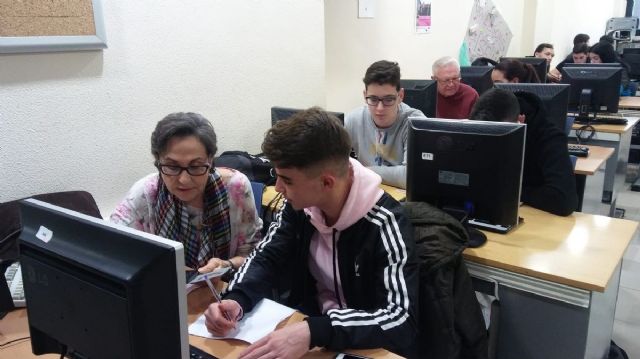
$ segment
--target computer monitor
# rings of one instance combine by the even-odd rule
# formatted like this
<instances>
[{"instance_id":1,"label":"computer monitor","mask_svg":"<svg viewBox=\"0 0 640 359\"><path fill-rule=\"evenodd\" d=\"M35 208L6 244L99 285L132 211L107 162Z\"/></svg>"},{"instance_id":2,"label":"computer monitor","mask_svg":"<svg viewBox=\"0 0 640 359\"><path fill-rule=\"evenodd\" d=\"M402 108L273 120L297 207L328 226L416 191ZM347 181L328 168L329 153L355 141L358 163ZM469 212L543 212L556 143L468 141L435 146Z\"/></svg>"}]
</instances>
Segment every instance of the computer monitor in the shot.
<instances>
[{"instance_id":1,"label":"computer monitor","mask_svg":"<svg viewBox=\"0 0 640 359\"><path fill-rule=\"evenodd\" d=\"M181 243L131 229L33 199L19 202L23 227L19 238L20 260L27 306L29 327L33 353L37 355L48 353L76 353L78 358L188 358L189 353L185 283L184 250Z\"/></svg>"},{"instance_id":2,"label":"computer monitor","mask_svg":"<svg viewBox=\"0 0 640 359\"><path fill-rule=\"evenodd\" d=\"M548 64L546 58L530 57L501 57L500 62L511 60L516 60L524 63L531 64L534 68L539 78L541 83L546 83L546 81L548 70Z\"/></svg>"},{"instance_id":3,"label":"computer monitor","mask_svg":"<svg viewBox=\"0 0 640 359\"><path fill-rule=\"evenodd\" d=\"M578 112L578 118L587 118L590 112L596 113L605 111L611 113L616 113L618 109L620 93L621 79L621 67L589 67L565 67L561 68L562 82L570 85L569 105L569 110L573 110Z\"/></svg>"},{"instance_id":4,"label":"computer monitor","mask_svg":"<svg viewBox=\"0 0 640 359\"><path fill-rule=\"evenodd\" d=\"M493 87L493 82L491 76L493 70L493 66L463 66L460 68L461 74L461 78L462 82L474 88L480 95L489 89Z\"/></svg>"},{"instance_id":5,"label":"computer monitor","mask_svg":"<svg viewBox=\"0 0 640 359\"><path fill-rule=\"evenodd\" d=\"M407 200L427 202L446 211L464 211L468 217L468 223L479 228L504 233L517 226L519 218L518 213L522 178L526 125L517 123L494 122L462 120L427 119L419 117L410 117L407 159Z\"/></svg>"},{"instance_id":6,"label":"computer monitor","mask_svg":"<svg viewBox=\"0 0 640 359\"><path fill-rule=\"evenodd\" d=\"M567 113L570 89L568 84L545 84L523 83L496 83L495 86L515 93L521 91L533 93L541 99L545 107L548 121L555 125L564 134L567 117Z\"/></svg>"},{"instance_id":7,"label":"computer monitor","mask_svg":"<svg viewBox=\"0 0 640 359\"><path fill-rule=\"evenodd\" d=\"M404 79L399 83L404 90L404 97L403 102L413 108L420 110L427 117L436 117L437 86L437 82L433 80Z\"/></svg>"},{"instance_id":8,"label":"computer monitor","mask_svg":"<svg viewBox=\"0 0 640 359\"><path fill-rule=\"evenodd\" d=\"M299 109L283 107L273 106L275 107L271 107L271 118L272 126L278 122L289 118L298 112L304 111L303 109ZM340 122L344 125L344 113L340 112L336 112L326 111L328 113L337 117Z\"/></svg>"}]
</instances>

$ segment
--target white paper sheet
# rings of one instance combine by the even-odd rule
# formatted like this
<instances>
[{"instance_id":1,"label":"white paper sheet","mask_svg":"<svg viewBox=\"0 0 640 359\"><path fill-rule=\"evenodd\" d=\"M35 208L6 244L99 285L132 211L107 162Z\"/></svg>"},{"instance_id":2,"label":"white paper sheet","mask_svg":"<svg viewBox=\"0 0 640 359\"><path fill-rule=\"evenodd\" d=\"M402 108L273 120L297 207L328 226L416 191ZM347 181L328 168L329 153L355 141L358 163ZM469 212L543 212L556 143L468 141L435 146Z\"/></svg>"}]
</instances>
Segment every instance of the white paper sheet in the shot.
<instances>
[{"instance_id":1,"label":"white paper sheet","mask_svg":"<svg viewBox=\"0 0 640 359\"><path fill-rule=\"evenodd\" d=\"M245 313L244 318L239 322L235 331L230 332L227 336L221 337L216 336L209 332L206 327L204 314L189 326L189 334L212 339L223 339L230 338L242 340L249 343L253 343L272 332L281 321L293 314L296 310L267 299L262 299L253 309L250 313Z\"/></svg>"}]
</instances>

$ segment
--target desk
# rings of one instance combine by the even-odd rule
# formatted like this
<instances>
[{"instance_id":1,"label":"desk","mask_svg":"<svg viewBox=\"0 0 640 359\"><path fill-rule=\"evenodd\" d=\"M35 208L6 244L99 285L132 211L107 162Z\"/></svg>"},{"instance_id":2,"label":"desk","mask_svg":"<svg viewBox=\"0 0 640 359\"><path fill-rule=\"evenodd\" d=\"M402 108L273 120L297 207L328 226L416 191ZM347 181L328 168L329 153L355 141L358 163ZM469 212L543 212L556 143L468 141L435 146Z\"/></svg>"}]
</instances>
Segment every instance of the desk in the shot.
<instances>
[{"instance_id":1,"label":"desk","mask_svg":"<svg viewBox=\"0 0 640 359\"><path fill-rule=\"evenodd\" d=\"M640 118L634 117L628 117L628 123L625 125L617 125L599 124L593 125L596 132L593 138L586 144L603 146L613 148L614 152L607 160L605 170L605 175L603 187L602 200L603 203L611 203L613 199L615 176L619 161L623 166L626 171L626 164L628 156L626 154L622 155L620 149L622 145L629 145L631 137L631 130ZM570 136L576 137L575 130L579 129L584 125L578 124L574 124L571 131Z\"/></svg>"},{"instance_id":2,"label":"desk","mask_svg":"<svg viewBox=\"0 0 640 359\"><path fill-rule=\"evenodd\" d=\"M619 104L619 109L623 109L638 110L640 109L640 97L634 96L622 96L624 97L620 97Z\"/></svg>"},{"instance_id":3,"label":"desk","mask_svg":"<svg viewBox=\"0 0 640 359\"><path fill-rule=\"evenodd\" d=\"M238 340L212 340L194 336L189 336L189 343L212 354L220 359L237 358L239 354L248 344ZM12 340L29 336L27 317L26 309L17 309L7 314L5 318L0 321L0 345ZM192 323L200 316L212 301L211 293L207 287L201 287L189 293L188 298L188 322ZM31 353L30 339L25 339L0 350L0 358L12 359L17 358L38 358L47 359L59 358L59 355L50 355L36 356ZM382 349L369 349L367 350L349 350L349 352L374 358L396 359L401 357ZM333 358L336 353L317 349L308 353L304 358ZM301 321L303 317L301 313L297 313L279 325L280 326Z\"/></svg>"},{"instance_id":4,"label":"desk","mask_svg":"<svg viewBox=\"0 0 640 359\"><path fill-rule=\"evenodd\" d=\"M614 149L609 147L595 146L587 146L589 149L589 155L586 157L578 157L576 163L574 170L574 173L576 177L576 187L578 194L578 204L577 211L581 212L582 208L587 175L593 175L605 162L614 153Z\"/></svg>"},{"instance_id":5,"label":"desk","mask_svg":"<svg viewBox=\"0 0 640 359\"><path fill-rule=\"evenodd\" d=\"M624 253L638 226L637 222L596 215L577 213L567 217L556 216L524 205L519 212L525 222L507 235L486 232L488 239L485 245L478 248L467 248L463 254L470 272L477 284L492 286L497 283L501 305L498 329L497 356L501 358L603 358L607 355L612 332L620 274L620 264Z\"/></svg>"}]
</instances>

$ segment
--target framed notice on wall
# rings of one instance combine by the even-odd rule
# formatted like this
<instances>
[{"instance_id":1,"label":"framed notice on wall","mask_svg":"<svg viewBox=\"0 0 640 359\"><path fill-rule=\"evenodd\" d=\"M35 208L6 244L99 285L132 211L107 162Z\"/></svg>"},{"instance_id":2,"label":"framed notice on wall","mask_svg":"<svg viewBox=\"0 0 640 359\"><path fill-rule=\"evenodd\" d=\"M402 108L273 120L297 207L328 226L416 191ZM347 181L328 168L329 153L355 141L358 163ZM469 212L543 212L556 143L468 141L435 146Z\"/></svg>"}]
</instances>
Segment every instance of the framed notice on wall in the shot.
<instances>
[{"instance_id":1,"label":"framed notice on wall","mask_svg":"<svg viewBox=\"0 0 640 359\"><path fill-rule=\"evenodd\" d=\"M416 33L421 33L423 34L431 32L431 23L432 19L431 10L432 0L416 0L415 26Z\"/></svg>"},{"instance_id":2,"label":"framed notice on wall","mask_svg":"<svg viewBox=\"0 0 640 359\"><path fill-rule=\"evenodd\" d=\"M17 53L98 50L107 48L102 10L100 0L0 0L0 53Z\"/></svg>"}]
</instances>

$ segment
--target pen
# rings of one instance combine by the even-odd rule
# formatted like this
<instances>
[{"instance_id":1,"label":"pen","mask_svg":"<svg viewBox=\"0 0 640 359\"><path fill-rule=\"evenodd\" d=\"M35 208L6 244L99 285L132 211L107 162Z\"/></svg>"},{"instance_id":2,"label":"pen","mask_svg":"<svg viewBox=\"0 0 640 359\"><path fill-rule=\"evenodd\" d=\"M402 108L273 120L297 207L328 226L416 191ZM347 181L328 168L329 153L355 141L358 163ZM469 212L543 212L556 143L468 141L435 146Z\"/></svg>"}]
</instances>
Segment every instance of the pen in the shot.
<instances>
[{"instance_id":1,"label":"pen","mask_svg":"<svg viewBox=\"0 0 640 359\"><path fill-rule=\"evenodd\" d=\"M222 300L219 293L217 291L211 282L207 279L205 281L210 289L215 299L218 303L221 303ZM227 312L223 310L221 310L222 313L225 318L226 319L230 322L233 322Z\"/></svg>"}]
</instances>

